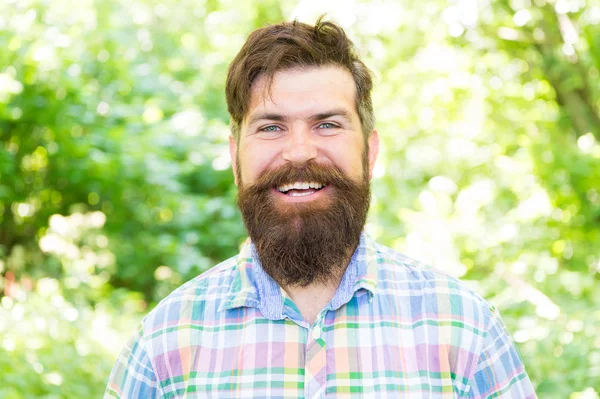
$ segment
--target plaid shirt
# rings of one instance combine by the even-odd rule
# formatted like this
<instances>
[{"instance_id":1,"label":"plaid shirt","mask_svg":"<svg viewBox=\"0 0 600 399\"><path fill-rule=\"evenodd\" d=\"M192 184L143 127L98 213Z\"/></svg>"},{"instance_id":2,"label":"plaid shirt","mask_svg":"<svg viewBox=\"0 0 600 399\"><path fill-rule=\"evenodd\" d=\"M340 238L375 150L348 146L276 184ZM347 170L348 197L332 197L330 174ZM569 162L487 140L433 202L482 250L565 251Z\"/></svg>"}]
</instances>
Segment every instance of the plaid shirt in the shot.
<instances>
[{"instance_id":1,"label":"plaid shirt","mask_svg":"<svg viewBox=\"0 0 600 399\"><path fill-rule=\"evenodd\" d=\"M162 301L143 321L140 329L123 349L110 376L104 398L314 398L325 397L430 398L500 398L523 399L536 397L519 355L496 310L454 278L421 265L390 249L375 243L364 234L356 251L331 302L320 312L313 326L305 322L297 307L281 288L262 269L252 243L246 244L239 254L185 284Z\"/></svg>"}]
</instances>

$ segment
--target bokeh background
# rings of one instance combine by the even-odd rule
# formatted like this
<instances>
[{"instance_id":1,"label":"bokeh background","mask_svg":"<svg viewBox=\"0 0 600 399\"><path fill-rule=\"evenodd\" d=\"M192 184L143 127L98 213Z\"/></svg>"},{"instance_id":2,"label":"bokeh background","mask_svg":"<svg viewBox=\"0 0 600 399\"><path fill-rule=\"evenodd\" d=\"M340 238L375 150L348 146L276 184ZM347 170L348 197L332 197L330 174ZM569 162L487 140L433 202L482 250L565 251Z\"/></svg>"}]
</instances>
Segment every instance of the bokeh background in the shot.
<instances>
[{"instance_id":1,"label":"bokeh background","mask_svg":"<svg viewBox=\"0 0 600 399\"><path fill-rule=\"evenodd\" d=\"M100 398L118 351L144 314L177 286L237 252L245 234L235 203L235 191L227 149L228 119L223 91L227 66L251 30L266 24L295 18L312 23L323 12L345 28L376 75L374 100L383 147L373 182L374 199L367 230L379 241L462 279L500 309L524 359L540 398L598 399L600 390L600 2L596 0L401 0L345 1L130 0L0 0L0 398Z\"/></svg>"}]
</instances>

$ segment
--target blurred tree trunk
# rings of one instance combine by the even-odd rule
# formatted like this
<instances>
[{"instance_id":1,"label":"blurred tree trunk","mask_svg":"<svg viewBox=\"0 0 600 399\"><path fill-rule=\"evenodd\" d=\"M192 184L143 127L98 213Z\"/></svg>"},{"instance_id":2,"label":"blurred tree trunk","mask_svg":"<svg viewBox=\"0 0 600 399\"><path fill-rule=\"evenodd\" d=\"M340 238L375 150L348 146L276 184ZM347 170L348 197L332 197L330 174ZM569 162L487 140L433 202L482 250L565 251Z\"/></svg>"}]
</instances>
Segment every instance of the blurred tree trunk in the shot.
<instances>
[{"instance_id":1,"label":"blurred tree trunk","mask_svg":"<svg viewBox=\"0 0 600 399\"><path fill-rule=\"evenodd\" d=\"M566 14L558 14L553 6L547 4L540 8L544 16L540 28L544 35L544 39L536 43L536 47L543 59L542 66L548 81L556 92L557 101L562 107L572 122L578 137L590 132L600 141L600 118L597 106L593 100L591 90L589 67L581 64L583 61L577 51L572 44L577 40L579 33L572 19Z\"/></svg>"}]
</instances>

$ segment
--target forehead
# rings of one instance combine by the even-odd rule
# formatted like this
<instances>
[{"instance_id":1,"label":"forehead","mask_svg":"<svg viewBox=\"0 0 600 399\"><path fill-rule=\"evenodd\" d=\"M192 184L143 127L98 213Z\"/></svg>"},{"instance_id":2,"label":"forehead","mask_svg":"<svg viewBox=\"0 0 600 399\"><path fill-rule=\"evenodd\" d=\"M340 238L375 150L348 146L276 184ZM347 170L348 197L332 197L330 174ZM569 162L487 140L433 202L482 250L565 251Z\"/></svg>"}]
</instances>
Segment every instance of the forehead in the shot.
<instances>
[{"instance_id":1,"label":"forehead","mask_svg":"<svg viewBox=\"0 0 600 399\"><path fill-rule=\"evenodd\" d=\"M258 77L252 85L248 111L245 116L244 122L248 121L254 114L264 112L279 112L287 114L300 116L306 113L323 111L323 107L330 108L346 108L349 113L355 113L356 87L351 74L346 70L336 66L327 66L298 69L283 70L275 73L271 82L263 75Z\"/></svg>"}]
</instances>

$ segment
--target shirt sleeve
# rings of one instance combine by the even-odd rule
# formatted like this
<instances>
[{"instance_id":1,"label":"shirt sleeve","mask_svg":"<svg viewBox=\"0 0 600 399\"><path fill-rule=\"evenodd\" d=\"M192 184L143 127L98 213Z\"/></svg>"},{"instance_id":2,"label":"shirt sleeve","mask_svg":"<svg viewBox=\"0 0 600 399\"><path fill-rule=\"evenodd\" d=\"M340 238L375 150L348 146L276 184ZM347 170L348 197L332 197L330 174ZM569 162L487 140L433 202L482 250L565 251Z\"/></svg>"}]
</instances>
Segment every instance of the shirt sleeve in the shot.
<instances>
[{"instance_id":1,"label":"shirt sleeve","mask_svg":"<svg viewBox=\"0 0 600 399\"><path fill-rule=\"evenodd\" d=\"M524 365L519 354L496 309L492 307L489 325L484 341L482 349L469 381L470 388L466 397L474 399L488 399L492 398L511 399L533 399L537 398L531 382L525 370Z\"/></svg>"},{"instance_id":2,"label":"shirt sleeve","mask_svg":"<svg viewBox=\"0 0 600 399\"><path fill-rule=\"evenodd\" d=\"M121 352L110 374L109 379L104 395L104 399L120 399L157 398L157 379L147 351L145 350L143 333L142 328L130 338Z\"/></svg>"}]
</instances>

